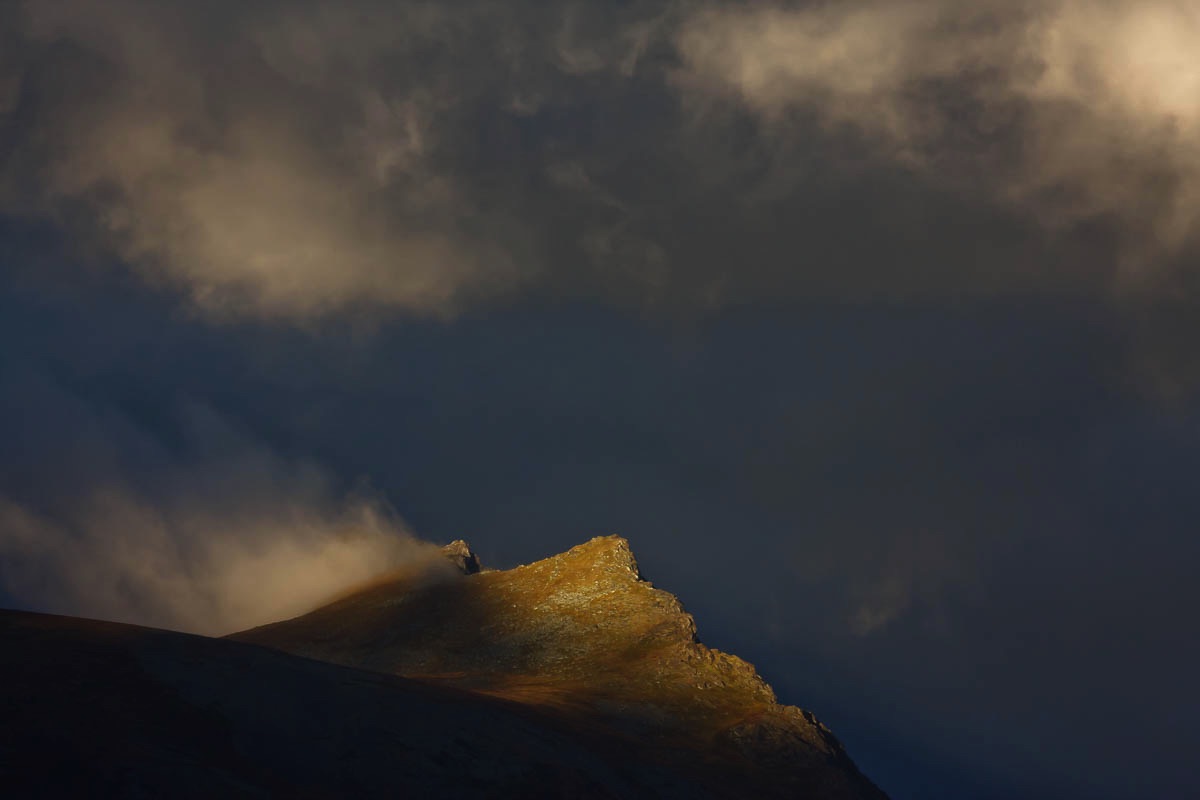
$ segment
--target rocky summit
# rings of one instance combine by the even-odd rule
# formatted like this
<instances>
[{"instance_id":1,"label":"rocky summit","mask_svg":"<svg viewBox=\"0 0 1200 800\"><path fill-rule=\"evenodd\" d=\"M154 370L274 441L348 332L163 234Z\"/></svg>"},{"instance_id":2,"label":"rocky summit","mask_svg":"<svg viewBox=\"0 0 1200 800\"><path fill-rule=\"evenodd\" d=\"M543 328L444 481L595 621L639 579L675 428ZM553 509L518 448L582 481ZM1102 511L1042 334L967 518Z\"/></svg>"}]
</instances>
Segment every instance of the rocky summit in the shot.
<instances>
[{"instance_id":1,"label":"rocky summit","mask_svg":"<svg viewBox=\"0 0 1200 800\"><path fill-rule=\"evenodd\" d=\"M338 665L403 677L505 701L563 721L570 727L634 744L667 769L697 777L710 795L831 798L880 798L884 795L860 774L831 732L810 713L781 703L749 663L700 643L694 621L675 597L643 579L626 539L610 536L596 538L557 556L505 571L483 569L466 543L457 541L442 551L459 568L453 577L437 579L409 574L377 582L301 617L234 634L231 638Z\"/></svg>"}]
</instances>

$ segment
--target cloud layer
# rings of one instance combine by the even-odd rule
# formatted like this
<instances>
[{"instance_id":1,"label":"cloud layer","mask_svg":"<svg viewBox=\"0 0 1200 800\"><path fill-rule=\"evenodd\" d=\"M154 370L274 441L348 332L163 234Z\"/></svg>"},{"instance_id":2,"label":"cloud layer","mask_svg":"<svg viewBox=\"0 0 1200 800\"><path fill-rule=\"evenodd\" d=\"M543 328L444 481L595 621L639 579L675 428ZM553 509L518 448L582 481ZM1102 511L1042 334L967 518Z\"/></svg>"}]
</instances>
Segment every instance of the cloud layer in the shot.
<instances>
[{"instance_id":1,"label":"cloud layer","mask_svg":"<svg viewBox=\"0 0 1200 800\"><path fill-rule=\"evenodd\" d=\"M74 0L45 1L8 9L0 95L6 149L0 188L8 212L47 217L66 227L83 251L114 256L156 284L179 288L211 315L303 321L370 311L443 315L514 291L597 296L640 306L707 308L767 298L943 296L1004 291L1177 294L1189 278L1200 205L1200 80L1191 55L1200 43L1199 13L1185 2L1010 2L644 3L613 9L585 1L551 9L539 4L332 3L152 3L124 0L103 10Z\"/></svg>"},{"instance_id":2,"label":"cloud layer","mask_svg":"<svg viewBox=\"0 0 1200 800\"><path fill-rule=\"evenodd\" d=\"M446 126L479 89L477 71L463 75L444 68L467 46L452 15L430 6L404 5L394 12L311 3L281 7L220 3L200 9L181 4L125 2L102 9L85 3L51 2L24 6L18 99L10 126L19 133L8 162L7 205L13 211L38 210L63 220L153 280L184 288L201 307L211 312L301 319L370 306L422 311L449 310L463 288L513 278L512 254L502 234L477 229L490 223L457 181L458 163L446 163Z\"/></svg>"},{"instance_id":3,"label":"cloud layer","mask_svg":"<svg viewBox=\"0 0 1200 800\"><path fill-rule=\"evenodd\" d=\"M800 5L715 6L689 17L676 38L686 67L684 83L694 92L730 92L784 143L814 115L828 131L865 137L867 152L913 168L916 180L950 184L958 191L1009 205L1056 233L1089 223L1110 227L1119 238L1121 278L1136 282L1145 275L1127 273L1152 268L1195 246L1200 204L1200 76L1193 55L1200 43L1200 14L1193 4L1173 1L1084 3L1075 1L954 3L943 0L916 0L898 3L872 1Z\"/></svg>"},{"instance_id":4,"label":"cloud layer","mask_svg":"<svg viewBox=\"0 0 1200 800\"><path fill-rule=\"evenodd\" d=\"M90 424L109 448L159 450L154 477L123 475L118 469L87 476L89 485L75 494L63 487L46 487L55 498L46 508L0 494L0 584L9 602L37 610L129 622L212 635L223 634L304 613L354 585L390 571L406 568L431 579L449 578L453 574L435 546L416 540L384 505L368 497L339 496L329 476L312 463L282 458L236 432L202 406L186 409L184 424L189 443L200 450L187 460L166 457L146 436L93 418ZM82 452L95 457L95 445L82 444Z\"/></svg>"}]
</instances>

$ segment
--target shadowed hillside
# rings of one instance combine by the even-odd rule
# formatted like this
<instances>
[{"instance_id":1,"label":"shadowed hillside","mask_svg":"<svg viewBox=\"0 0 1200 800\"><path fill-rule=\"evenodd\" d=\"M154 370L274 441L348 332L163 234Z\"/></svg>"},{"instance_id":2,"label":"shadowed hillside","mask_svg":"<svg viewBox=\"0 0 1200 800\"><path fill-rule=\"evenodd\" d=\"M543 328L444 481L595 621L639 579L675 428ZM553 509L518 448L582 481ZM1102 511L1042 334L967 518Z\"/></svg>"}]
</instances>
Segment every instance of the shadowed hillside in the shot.
<instances>
[{"instance_id":1,"label":"shadowed hillside","mask_svg":"<svg viewBox=\"0 0 1200 800\"><path fill-rule=\"evenodd\" d=\"M241 643L104 622L0 610L0 785L5 798L143 798L578 797L585 798L722 796L704 787L708 776L730 785L730 778L702 765L689 772L656 763L622 740L575 728L570 720L537 713L516 704L394 677L315 662Z\"/></svg>"}]
</instances>

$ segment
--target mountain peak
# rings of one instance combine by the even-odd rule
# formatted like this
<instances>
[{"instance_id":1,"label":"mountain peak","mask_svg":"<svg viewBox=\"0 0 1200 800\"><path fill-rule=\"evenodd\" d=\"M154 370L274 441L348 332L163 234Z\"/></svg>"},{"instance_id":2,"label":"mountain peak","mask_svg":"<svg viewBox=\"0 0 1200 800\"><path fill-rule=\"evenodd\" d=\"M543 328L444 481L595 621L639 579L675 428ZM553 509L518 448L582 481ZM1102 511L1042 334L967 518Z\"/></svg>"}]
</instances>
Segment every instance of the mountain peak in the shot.
<instances>
[{"instance_id":1,"label":"mountain peak","mask_svg":"<svg viewBox=\"0 0 1200 800\"><path fill-rule=\"evenodd\" d=\"M651 745L704 751L713 757L748 761L752 770L783 771L774 778L800 787L819 773L822 783L842 787L819 797L882 797L856 770L830 732L808 712L781 704L751 664L699 642L694 621L676 597L642 578L628 541L620 536L601 536L540 561L508 570L478 571L478 560L464 541L456 541L442 550L466 573L460 579L429 583L403 578L373 585L307 615L237 634L233 637L319 660L444 684L562 714Z\"/></svg>"},{"instance_id":2,"label":"mountain peak","mask_svg":"<svg viewBox=\"0 0 1200 800\"><path fill-rule=\"evenodd\" d=\"M595 537L560 554L556 555L530 566L547 563L580 568L589 568L604 571L611 571L621 575L628 575L640 580L641 576L628 540L618 535L608 535Z\"/></svg>"}]
</instances>

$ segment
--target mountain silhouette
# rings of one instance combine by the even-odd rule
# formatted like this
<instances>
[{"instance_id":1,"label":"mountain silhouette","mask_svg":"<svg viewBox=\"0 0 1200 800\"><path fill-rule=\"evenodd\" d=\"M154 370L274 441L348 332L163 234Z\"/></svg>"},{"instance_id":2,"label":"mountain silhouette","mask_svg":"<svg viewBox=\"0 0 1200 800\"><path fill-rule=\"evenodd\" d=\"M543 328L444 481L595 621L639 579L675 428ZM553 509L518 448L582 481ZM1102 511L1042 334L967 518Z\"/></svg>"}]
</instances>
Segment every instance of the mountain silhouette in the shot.
<instances>
[{"instance_id":1,"label":"mountain silhouette","mask_svg":"<svg viewBox=\"0 0 1200 800\"><path fill-rule=\"evenodd\" d=\"M626 540L603 536L540 562L503 571L483 569L469 547L458 541L443 551L458 569L399 573L375 580L306 615L217 639L106 622L11 611L0 613L0 778L13 797L478 797L885 798L857 769L831 732L808 712L781 704L749 663L699 643L693 621L675 597L642 579Z\"/></svg>"}]
</instances>

